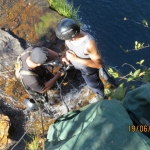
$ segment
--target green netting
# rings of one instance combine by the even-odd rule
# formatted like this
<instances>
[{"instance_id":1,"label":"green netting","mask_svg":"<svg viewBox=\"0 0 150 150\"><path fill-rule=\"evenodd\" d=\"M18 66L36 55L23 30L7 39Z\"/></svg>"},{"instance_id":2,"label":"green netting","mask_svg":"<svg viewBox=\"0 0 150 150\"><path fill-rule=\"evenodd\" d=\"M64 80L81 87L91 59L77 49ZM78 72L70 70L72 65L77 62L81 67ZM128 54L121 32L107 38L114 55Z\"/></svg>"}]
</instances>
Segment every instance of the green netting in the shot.
<instances>
[{"instance_id":1,"label":"green netting","mask_svg":"<svg viewBox=\"0 0 150 150\"><path fill-rule=\"evenodd\" d=\"M126 110L116 99L110 101L108 100L103 100L103 101L88 105L88 106L78 111L75 111L68 114L64 115L57 120L54 124L50 126L47 137L47 140L45 144L45 150L150 150L150 139L143 134L139 132L128 132L128 125L132 126L132 122Z\"/></svg>"}]
</instances>

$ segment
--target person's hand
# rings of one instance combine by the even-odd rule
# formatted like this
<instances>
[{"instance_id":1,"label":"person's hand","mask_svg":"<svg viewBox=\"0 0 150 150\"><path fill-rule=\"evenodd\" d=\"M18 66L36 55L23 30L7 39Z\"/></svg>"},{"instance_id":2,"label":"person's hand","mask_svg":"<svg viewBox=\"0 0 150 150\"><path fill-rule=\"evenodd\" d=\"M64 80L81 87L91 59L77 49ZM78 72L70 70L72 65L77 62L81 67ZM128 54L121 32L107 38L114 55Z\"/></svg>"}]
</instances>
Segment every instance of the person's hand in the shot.
<instances>
[{"instance_id":1,"label":"person's hand","mask_svg":"<svg viewBox=\"0 0 150 150\"><path fill-rule=\"evenodd\" d=\"M69 50L66 51L66 56L68 60L75 61L77 60L77 56L73 51Z\"/></svg>"},{"instance_id":2,"label":"person's hand","mask_svg":"<svg viewBox=\"0 0 150 150\"><path fill-rule=\"evenodd\" d=\"M64 76L66 71L62 68L60 68L58 72L60 75L60 76Z\"/></svg>"},{"instance_id":3,"label":"person's hand","mask_svg":"<svg viewBox=\"0 0 150 150\"><path fill-rule=\"evenodd\" d=\"M68 59L64 56L63 56L61 60L63 65L69 65L70 63Z\"/></svg>"}]
</instances>

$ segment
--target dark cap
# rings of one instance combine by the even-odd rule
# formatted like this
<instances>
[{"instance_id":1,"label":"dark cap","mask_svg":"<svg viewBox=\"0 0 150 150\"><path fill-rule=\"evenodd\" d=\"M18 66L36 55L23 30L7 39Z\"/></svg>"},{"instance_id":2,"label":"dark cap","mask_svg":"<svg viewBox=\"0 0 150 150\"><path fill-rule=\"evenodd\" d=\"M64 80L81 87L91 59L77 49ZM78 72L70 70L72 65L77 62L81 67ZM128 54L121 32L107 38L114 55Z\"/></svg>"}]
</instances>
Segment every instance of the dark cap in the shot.
<instances>
[{"instance_id":1,"label":"dark cap","mask_svg":"<svg viewBox=\"0 0 150 150\"><path fill-rule=\"evenodd\" d=\"M47 62L49 56L49 52L43 47L35 47L32 51L30 55L30 57L31 61L32 61L37 64L43 64Z\"/></svg>"}]
</instances>

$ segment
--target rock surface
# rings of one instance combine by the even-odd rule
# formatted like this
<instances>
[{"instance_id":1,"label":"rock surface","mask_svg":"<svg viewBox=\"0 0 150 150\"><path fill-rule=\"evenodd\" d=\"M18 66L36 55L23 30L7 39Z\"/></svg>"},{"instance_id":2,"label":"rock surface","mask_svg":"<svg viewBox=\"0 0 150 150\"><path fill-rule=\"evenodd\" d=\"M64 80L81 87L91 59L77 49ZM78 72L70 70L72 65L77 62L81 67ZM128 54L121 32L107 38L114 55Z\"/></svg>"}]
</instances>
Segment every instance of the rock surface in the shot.
<instances>
[{"instance_id":1,"label":"rock surface","mask_svg":"<svg viewBox=\"0 0 150 150\"><path fill-rule=\"evenodd\" d=\"M10 70L8 69L12 69L14 68L14 64L16 60L17 56L23 52L23 48L21 46L19 41L7 32L2 30L0 30L0 69L1 73L3 71L7 71L7 69Z\"/></svg>"},{"instance_id":2,"label":"rock surface","mask_svg":"<svg viewBox=\"0 0 150 150\"><path fill-rule=\"evenodd\" d=\"M7 147L7 143L8 145L10 140L8 138L8 133L10 126L10 121L9 117L2 114L0 114L0 149L3 149Z\"/></svg>"},{"instance_id":3,"label":"rock surface","mask_svg":"<svg viewBox=\"0 0 150 150\"><path fill-rule=\"evenodd\" d=\"M6 0L5 2L2 0L0 2L0 7L0 17L2 21L0 23L0 28L8 29L25 44L29 42L30 44L37 45L43 45L47 47L49 47L56 44L58 42L57 41L54 30L57 22L64 17L61 16L56 12L49 8L49 4L47 0Z\"/></svg>"}]
</instances>

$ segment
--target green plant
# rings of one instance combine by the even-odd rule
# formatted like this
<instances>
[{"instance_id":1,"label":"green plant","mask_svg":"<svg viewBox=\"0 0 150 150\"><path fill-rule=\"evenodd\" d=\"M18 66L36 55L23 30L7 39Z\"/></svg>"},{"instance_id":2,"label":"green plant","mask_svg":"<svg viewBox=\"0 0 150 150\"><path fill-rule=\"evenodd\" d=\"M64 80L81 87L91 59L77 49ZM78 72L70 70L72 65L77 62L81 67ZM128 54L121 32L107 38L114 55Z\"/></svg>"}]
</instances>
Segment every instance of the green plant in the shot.
<instances>
[{"instance_id":1,"label":"green plant","mask_svg":"<svg viewBox=\"0 0 150 150\"><path fill-rule=\"evenodd\" d=\"M126 92L127 87L124 87L124 83L120 84L117 88L114 93L113 92L111 97L113 98L116 98L118 100L123 100L124 97Z\"/></svg>"},{"instance_id":2,"label":"green plant","mask_svg":"<svg viewBox=\"0 0 150 150\"><path fill-rule=\"evenodd\" d=\"M118 78L119 77L119 73L117 71L113 71L115 70L109 67L108 69L108 73L115 78Z\"/></svg>"},{"instance_id":3,"label":"green plant","mask_svg":"<svg viewBox=\"0 0 150 150\"><path fill-rule=\"evenodd\" d=\"M29 135L31 138L31 142L29 142L25 141L26 145L26 150L42 150L42 145L41 147L42 143L42 140L44 139L39 138L41 137L37 135L37 133L32 134L34 135Z\"/></svg>"},{"instance_id":4,"label":"green plant","mask_svg":"<svg viewBox=\"0 0 150 150\"><path fill-rule=\"evenodd\" d=\"M144 84L150 82L150 68L147 68L144 64L143 66L144 60L142 60L138 62L135 63L139 65L138 69L137 69L131 65L127 63L125 63L121 66L127 65L129 66L134 70L132 71L131 71L127 74L124 76L123 76L117 72L117 71L112 68L109 67L108 70L109 74L115 78L115 80L117 79L120 85L116 88L118 89L113 90L109 88L107 89L105 89L105 95L110 98L108 99L116 98L118 100L123 100L124 97L127 90L128 88L128 90L132 90L136 88L137 88L137 86L136 82L137 82L143 85ZM125 88L124 86L125 84Z\"/></svg>"},{"instance_id":5,"label":"green plant","mask_svg":"<svg viewBox=\"0 0 150 150\"><path fill-rule=\"evenodd\" d=\"M113 99L114 98L121 101L121 99L122 101L124 97L127 89L127 87L124 87L124 83L122 83L114 90L110 89L112 88L106 89L105 88L105 92L104 90L106 97L107 95L108 99Z\"/></svg>"},{"instance_id":6,"label":"green plant","mask_svg":"<svg viewBox=\"0 0 150 150\"><path fill-rule=\"evenodd\" d=\"M135 41L135 44L134 49L128 50L129 49L126 50L122 48L122 46L119 47L124 50L126 52L135 51L139 50L150 47L150 45L149 44L145 46L144 47L144 43L140 43L137 41ZM148 27L148 23L145 19L141 21L143 22L142 23L134 21L135 20L131 20L125 17L124 20L125 21L130 21L143 26L149 29L150 29L149 25Z\"/></svg>"},{"instance_id":7,"label":"green plant","mask_svg":"<svg viewBox=\"0 0 150 150\"><path fill-rule=\"evenodd\" d=\"M145 73L142 79L143 82L150 82L150 67Z\"/></svg>"},{"instance_id":8,"label":"green plant","mask_svg":"<svg viewBox=\"0 0 150 150\"><path fill-rule=\"evenodd\" d=\"M78 15L77 14L79 11L79 7L76 9L74 9L73 3L69 4L68 3L66 0L48 0L51 8L52 8L58 12L60 14L68 18L71 18L75 20L79 23Z\"/></svg>"},{"instance_id":9,"label":"green plant","mask_svg":"<svg viewBox=\"0 0 150 150\"><path fill-rule=\"evenodd\" d=\"M139 49L143 48L144 44L143 42L142 44L137 41L135 41L135 50L139 50Z\"/></svg>"},{"instance_id":10,"label":"green plant","mask_svg":"<svg viewBox=\"0 0 150 150\"><path fill-rule=\"evenodd\" d=\"M150 68L147 68L147 67L143 65L144 61L144 60L139 61L141 62L137 62L135 63L140 65L140 69L137 69L130 65L126 63L125 64L125 65L129 65L130 66L134 69L134 73L132 70L129 74L126 75L124 79L128 80L127 81L127 82L134 81L149 82L150 82L150 75L149 77Z\"/></svg>"},{"instance_id":11,"label":"green plant","mask_svg":"<svg viewBox=\"0 0 150 150\"><path fill-rule=\"evenodd\" d=\"M57 18L54 18L52 13L47 13L42 16L40 18L41 21L37 23L34 25L36 33L41 36L42 36L47 33L47 29L50 28L48 27L54 25L52 24L56 22Z\"/></svg>"},{"instance_id":12,"label":"green plant","mask_svg":"<svg viewBox=\"0 0 150 150\"><path fill-rule=\"evenodd\" d=\"M110 99L115 98L119 100L122 100L124 97L126 90L130 88L130 90L137 88L137 86L145 84L150 82L150 68L147 67L143 65L144 61L145 60L141 60L141 61L135 63L139 65L139 68L137 69L131 65L127 63L125 63L121 66L127 65L130 66L133 70L129 72L129 73L124 76L122 76L115 71L111 68L108 68L108 71L110 75L114 77L114 78L119 80L120 85L116 90L106 89L105 90L105 95L107 95ZM126 52L135 51L150 47L150 45L149 44L145 46L143 42L142 43L137 41L135 41L134 49L126 50L122 48L122 46L119 47L124 50ZM150 29L149 25L148 27L148 22L146 20L142 20L142 23L136 22L125 17L124 20L127 21L127 20L143 26L149 29ZM124 87L125 84L123 83L126 83L126 87Z\"/></svg>"},{"instance_id":13,"label":"green plant","mask_svg":"<svg viewBox=\"0 0 150 150\"><path fill-rule=\"evenodd\" d=\"M146 20L142 20L143 25L146 27L148 27L148 22Z\"/></svg>"}]
</instances>

